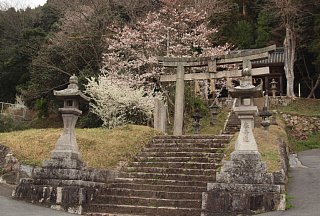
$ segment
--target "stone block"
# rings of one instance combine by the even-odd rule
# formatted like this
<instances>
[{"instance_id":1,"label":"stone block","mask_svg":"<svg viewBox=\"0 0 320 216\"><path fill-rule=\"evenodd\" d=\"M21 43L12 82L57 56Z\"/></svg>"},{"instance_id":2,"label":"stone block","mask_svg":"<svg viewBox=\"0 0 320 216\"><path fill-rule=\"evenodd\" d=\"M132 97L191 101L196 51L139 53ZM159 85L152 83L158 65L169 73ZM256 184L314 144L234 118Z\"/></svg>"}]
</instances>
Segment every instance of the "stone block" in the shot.
<instances>
[{"instance_id":1,"label":"stone block","mask_svg":"<svg viewBox=\"0 0 320 216\"><path fill-rule=\"evenodd\" d=\"M22 199L33 203L42 205L59 210L63 210L71 213L82 214L85 208L90 202L94 196L98 193L98 190L104 188L106 184L98 184L89 186L85 181L77 185L73 185L74 182L65 183L67 181L61 181L58 185L55 181L52 185L50 180L47 181L48 185L38 184L43 182L36 181L32 179L22 179L20 183L14 192L13 197L17 199Z\"/></svg>"},{"instance_id":2,"label":"stone block","mask_svg":"<svg viewBox=\"0 0 320 216\"><path fill-rule=\"evenodd\" d=\"M203 200L204 206L203 204L203 208L204 216L217 215L237 215L241 214L250 215L267 211L277 210L279 206L283 204L282 196L280 192L280 185L258 184L231 184L217 183L213 183L208 185L207 193L203 196L205 200Z\"/></svg>"},{"instance_id":3,"label":"stone block","mask_svg":"<svg viewBox=\"0 0 320 216\"><path fill-rule=\"evenodd\" d=\"M32 177L35 179L49 179L70 180L78 180L94 182L100 182L104 183L109 180L108 179L112 178L117 175L117 172L108 170L86 169L81 170L73 169L66 169L44 168L36 168Z\"/></svg>"},{"instance_id":4,"label":"stone block","mask_svg":"<svg viewBox=\"0 0 320 216\"><path fill-rule=\"evenodd\" d=\"M248 215L282 209L285 203L284 195L286 191L285 185L287 173L283 170L275 173L268 173L266 165L261 159L259 152L244 152L236 151L231 154L231 161L225 161L221 169L220 173L217 174L217 183L209 183L207 186L207 192L203 194L203 204L202 209L204 213L203 216L219 216ZM281 149L282 153L286 152L285 149ZM286 162L285 158L281 161Z\"/></svg>"},{"instance_id":5,"label":"stone block","mask_svg":"<svg viewBox=\"0 0 320 216\"><path fill-rule=\"evenodd\" d=\"M225 161L221 169L221 172L217 174L217 182L222 183L227 183L250 184L272 184L274 180L272 174L267 172L267 168L265 163L261 161L260 153L255 153L251 152L249 153L245 153L233 152L231 155L231 161Z\"/></svg>"},{"instance_id":6,"label":"stone block","mask_svg":"<svg viewBox=\"0 0 320 216\"><path fill-rule=\"evenodd\" d=\"M44 161L43 163L43 167L47 168L62 169L81 169L85 167L85 165L81 160L77 159L70 158L66 157L67 158L53 158L49 160Z\"/></svg>"},{"instance_id":7,"label":"stone block","mask_svg":"<svg viewBox=\"0 0 320 216\"><path fill-rule=\"evenodd\" d=\"M13 198L24 200L28 202L39 204L59 210L63 210L71 213L82 214L85 208L93 198L97 195L98 191L106 187L106 183L114 180L118 175L118 171L107 170L85 169L80 170L78 169L60 169L45 167L47 168L36 168L31 179L22 179L14 192Z\"/></svg>"},{"instance_id":8,"label":"stone block","mask_svg":"<svg viewBox=\"0 0 320 216\"><path fill-rule=\"evenodd\" d=\"M0 144L0 167L3 167L5 163L5 159L6 155L10 152L10 149L4 145L2 144Z\"/></svg>"}]
</instances>

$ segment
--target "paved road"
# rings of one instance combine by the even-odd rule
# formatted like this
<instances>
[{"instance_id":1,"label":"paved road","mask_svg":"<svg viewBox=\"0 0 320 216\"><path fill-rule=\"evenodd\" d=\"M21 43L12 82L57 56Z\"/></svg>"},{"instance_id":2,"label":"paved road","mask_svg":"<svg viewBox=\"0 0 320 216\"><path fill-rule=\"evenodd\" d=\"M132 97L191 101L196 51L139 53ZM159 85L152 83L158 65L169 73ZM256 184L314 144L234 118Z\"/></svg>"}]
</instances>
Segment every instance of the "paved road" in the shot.
<instances>
[{"instance_id":1,"label":"paved road","mask_svg":"<svg viewBox=\"0 0 320 216\"><path fill-rule=\"evenodd\" d=\"M13 200L11 197L13 187L6 185L0 183L0 216L71 216L74 214L70 214L63 212L54 210L30 204L25 202Z\"/></svg>"},{"instance_id":2,"label":"paved road","mask_svg":"<svg viewBox=\"0 0 320 216\"><path fill-rule=\"evenodd\" d=\"M306 168L291 168L290 170L289 189L288 187L289 192L288 194L293 197L291 203L295 206L286 211L280 212L276 212L261 214L258 216L320 216L320 148L315 150L310 150L299 153L298 157L302 164Z\"/></svg>"}]
</instances>

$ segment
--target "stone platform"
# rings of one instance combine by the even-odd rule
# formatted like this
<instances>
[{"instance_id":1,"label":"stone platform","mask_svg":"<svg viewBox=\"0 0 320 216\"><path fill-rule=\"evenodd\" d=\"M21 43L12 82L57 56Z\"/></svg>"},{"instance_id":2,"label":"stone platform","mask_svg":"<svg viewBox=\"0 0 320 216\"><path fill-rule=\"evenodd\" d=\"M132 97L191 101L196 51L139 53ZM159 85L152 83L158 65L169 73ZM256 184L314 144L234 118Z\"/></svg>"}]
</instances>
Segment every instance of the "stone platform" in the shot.
<instances>
[{"instance_id":1,"label":"stone platform","mask_svg":"<svg viewBox=\"0 0 320 216\"><path fill-rule=\"evenodd\" d=\"M242 214L245 215L250 215L267 211L284 210L285 206L285 186L278 184L279 180L279 176L275 177L272 173L267 173L266 165L261 159L259 152L233 152L231 155L231 161L225 161L225 162L219 174L217 174L217 183L209 183L207 187L207 192L203 194L203 206L204 216L209 216L213 215L218 216L229 216Z\"/></svg>"},{"instance_id":2,"label":"stone platform","mask_svg":"<svg viewBox=\"0 0 320 216\"><path fill-rule=\"evenodd\" d=\"M22 179L13 193L13 197L16 199L24 200L31 203L38 204L58 210L63 210L70 213L83 214L83 210L96 195L98 191L106 187L106 183L114 179L117 175L117 173L113 171L104 171L92 169L84 169L80 170L74 169L37 168L31 178L27 179Z\"/></svg>"}]
</instances>

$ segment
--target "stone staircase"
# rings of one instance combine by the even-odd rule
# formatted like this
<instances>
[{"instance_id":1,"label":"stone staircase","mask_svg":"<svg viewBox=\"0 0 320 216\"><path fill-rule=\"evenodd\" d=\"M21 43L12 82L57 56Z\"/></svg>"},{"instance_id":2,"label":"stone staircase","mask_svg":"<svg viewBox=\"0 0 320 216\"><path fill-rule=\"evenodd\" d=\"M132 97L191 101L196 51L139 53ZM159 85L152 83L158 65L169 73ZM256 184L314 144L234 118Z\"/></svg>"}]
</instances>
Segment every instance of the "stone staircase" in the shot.
<instances>
[{"instance_id":1,"label":"stone staircase","mask_svg":"<svg viewBox=\"0 0 320 216\"><path fill-rule=\"evenodd\" d=\"M241 124L240 120L237 116L232 110L230 113L230 115L227 121L226 126L222 134L226 135L230 135L231 136L240 131ZM261 119L259 116L255 116L254 119L254 123L255 127L260 127Z\"/></svg>"},{"instance_id":2,"label":"stone staircase","mask_svg":"<svg viewBox=\"0 0 320 216\"><path fill-rule=\"evenodd\" d=\"M229 142L230 136L226 135L220 135L218 136L163 136L155 137L153 141L137 156L133 162L120 173L118 178L103 191L98 196L86 209L87 216L143 215L172 216L201 216L202 196L202 192L206 192L207 182L215 182L215 176L217 167L219 167L223 154L224 146Z\"/></svg>"},{"instance_id":3,"label":"stone staircase","mask_svg":"<svg viewBox=\"0 0 320 216\"><path fill-rule=\"evenodd\" d=\"M232 111L231 110L230 115L227 121L226 126L223 132L221 133L223 134L230 135L234 135L235 133L240 131L240 128L241 124L240 120L236 114Z\"/></svg>"}]
</instances>

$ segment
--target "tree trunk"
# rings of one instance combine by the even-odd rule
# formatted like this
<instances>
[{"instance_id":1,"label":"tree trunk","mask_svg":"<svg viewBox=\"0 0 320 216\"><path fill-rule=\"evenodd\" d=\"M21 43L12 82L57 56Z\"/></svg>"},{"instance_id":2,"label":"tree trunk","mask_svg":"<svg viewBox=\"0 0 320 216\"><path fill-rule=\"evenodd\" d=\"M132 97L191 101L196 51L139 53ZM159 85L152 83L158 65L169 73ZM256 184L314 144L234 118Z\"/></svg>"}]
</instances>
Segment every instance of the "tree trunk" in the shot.
<instances>
[{"instance_id":1,"label":"tree trunk","mask_svg":"<svg viewBox=\"0 0 320 216\"><path fill-rule=\"evenodd\" d=\"M284 68L287 80L287 96L290 97L295 97L294 88L294 78L295 80L294 71L295 53L296 43L296 39L294 34L293 27L288 24L286 26L286 35L284 43L285 55L285 63Z\"/></svg>"},{"instance_id":2,"label":"tree trunk","mask_svg":"<svg viewBox=\"0 0 320 216\"><path fill-rule=\"evenodd\" d=\"M245 0L242 1L243 6L242 4L242 10L243 16L246 16L247 12L246 11L246 5Z\"/></svg>"},{"instance_id":3,"label":"tree trunk","mask_svg":"<svg viewBox=\"0 0 320 216\"><path fill-rule=\"evenodd\" d=\"M311 91L307 98L310 98L315 95L315 93L314 95L315 91L320 84L320 73L318 77L318 78L315 84L311 90Z\"/></svg>"}]
</instances>

